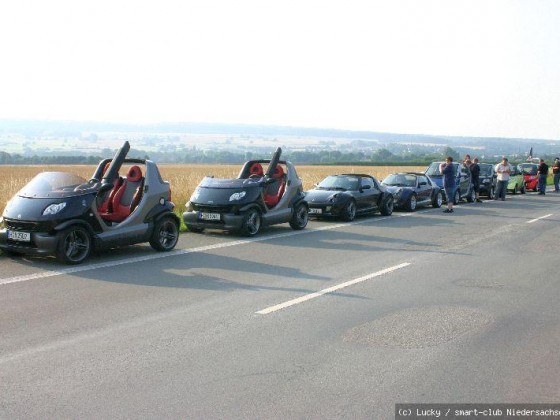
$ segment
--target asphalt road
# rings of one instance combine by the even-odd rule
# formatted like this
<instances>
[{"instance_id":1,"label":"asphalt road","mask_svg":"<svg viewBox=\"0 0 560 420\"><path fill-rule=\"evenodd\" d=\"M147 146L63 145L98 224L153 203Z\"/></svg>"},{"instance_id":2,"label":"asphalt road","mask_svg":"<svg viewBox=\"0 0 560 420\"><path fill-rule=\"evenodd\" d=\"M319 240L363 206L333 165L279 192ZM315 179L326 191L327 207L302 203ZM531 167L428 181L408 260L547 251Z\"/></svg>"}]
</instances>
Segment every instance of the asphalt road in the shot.
<instances>
[{"instance_id":1,"label":"asphalt road","mask_svg":"<svg viewBox=\"0 0 560 420\"><path fill-rule=\"evenodd\" d=\"M175 252L161 255L142 245L104 253L73 269L61 266L51 259L0 258L0 418L393 418L395 402L560 402L560 246L560 196L527 194L499 202L460 205L450 216L439 209L360 218L356 222L312 221L303 232L292 231L288 225L269 228L251 240L219 232L183 235Z\"/></svg>"}]
</instances>

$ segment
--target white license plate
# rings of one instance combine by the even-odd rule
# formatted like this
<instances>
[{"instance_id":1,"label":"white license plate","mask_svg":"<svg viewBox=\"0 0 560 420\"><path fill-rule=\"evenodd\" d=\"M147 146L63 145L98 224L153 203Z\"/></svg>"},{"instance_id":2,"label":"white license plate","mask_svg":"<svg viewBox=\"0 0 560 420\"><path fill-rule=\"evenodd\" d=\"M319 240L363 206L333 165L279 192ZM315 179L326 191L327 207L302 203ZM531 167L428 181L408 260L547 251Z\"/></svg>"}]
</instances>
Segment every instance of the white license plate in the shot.
<instances>
[{"instance_id":1,"label":"white license plate","mask_svg":"<svg viewBox=\"0 0 560 420\"><path fill-rule=\"evenodd\" d=\"M322 214L322 209L320 208L310 208L309 211L310 214Z\"/></svg>"},{"instance_id":2,"label":"white license plate","mask_svg":"<svg viewBox=\"0 0 560 420\"><path fill-rule=\"evenodd\" d=\"M199 218L203 220L209 220L211 221L220 220L220 214L218 213L208 213L202 212L199 214Z\"/></svg>"},{"instance_id":3,"label":"white license plate","mask_svg":"<svg viewBox=\"0 0 560 420\"><path fill-rule=\"evenodd\" d=\"M8 239L14 240L15 241L30 242L31 240L31 234L27 232L11 231L7 231Z\"/></svg>"}]
</instances>

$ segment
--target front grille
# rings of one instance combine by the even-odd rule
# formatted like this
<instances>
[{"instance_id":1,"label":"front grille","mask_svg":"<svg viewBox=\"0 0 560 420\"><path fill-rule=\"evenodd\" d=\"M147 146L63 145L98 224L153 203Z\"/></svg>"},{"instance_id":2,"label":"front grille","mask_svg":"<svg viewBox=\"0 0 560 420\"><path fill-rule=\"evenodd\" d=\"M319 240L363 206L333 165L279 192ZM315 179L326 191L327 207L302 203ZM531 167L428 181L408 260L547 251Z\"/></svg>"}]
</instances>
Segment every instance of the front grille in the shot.
<instances>
[{"instance_id":1,"label":"front grille","mask_svg":"<svg viewBox=\"0 0 560 420\"><path fill-rule=\"evenodd\" d=\"M235 206L231 205L223 206L201 205L193 203L193 210L195 211L211 213L233 213L235 209Z\"/></svg>"},{"instance_id":2,"label":"front grille","mask_svg":"<svg viewBox=\"0 0 560 420\"><path fill-rule=\"evenodd\" d=\"M14 231L33 232L49 232L52 228L51 222L38 222L22 221L10 220L4 219L4 224L5 222L6 229Z\"/></svg>"}]
</instances>

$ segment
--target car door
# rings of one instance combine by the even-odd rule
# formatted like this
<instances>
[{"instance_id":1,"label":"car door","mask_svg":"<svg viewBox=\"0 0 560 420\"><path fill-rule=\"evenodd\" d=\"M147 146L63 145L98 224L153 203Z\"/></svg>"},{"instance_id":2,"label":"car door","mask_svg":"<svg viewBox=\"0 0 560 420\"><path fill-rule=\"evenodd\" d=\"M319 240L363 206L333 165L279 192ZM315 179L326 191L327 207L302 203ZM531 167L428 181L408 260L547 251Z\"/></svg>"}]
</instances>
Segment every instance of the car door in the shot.
<instances>
[{"instance_id":1,"label":"car door","mask_svg":"<svg viewBox=\"0 0 560 420\"><path fill-rule=\"evenodd\" d=\"M362 204L361 210L367 210L371 209L376 208L377 204L377 198L379 193L379 189L377 189L377 194L376 191L375 184L372 178L366 177L361 177L360 189L359 193L361 198Z\"/></svg>"},{"instance_id":2,"label":"car door","mask_svg":"<svg viewBox=\"0 0 560 420\"><path fill-rule=\"evenodd\" d=\"M461 196L465 196L470 191L471 185L471 176L470 171L463 163L459 164L459 172L458 170L459 180L458 185L460 186Z\"/></svg>"},{"instance_id":3,"label":"car door","mask_svg":"<svg viewBox=\"0 0 560 420\"><path fill-rule=\"evenodd\" d=\"M431 199L432 191L432 187L430 183L427 178L428 177L422 176L417 176L417 185L416 189L417 193L417 197L418 201L427 201Z\"/></svg>"}]
</instances>

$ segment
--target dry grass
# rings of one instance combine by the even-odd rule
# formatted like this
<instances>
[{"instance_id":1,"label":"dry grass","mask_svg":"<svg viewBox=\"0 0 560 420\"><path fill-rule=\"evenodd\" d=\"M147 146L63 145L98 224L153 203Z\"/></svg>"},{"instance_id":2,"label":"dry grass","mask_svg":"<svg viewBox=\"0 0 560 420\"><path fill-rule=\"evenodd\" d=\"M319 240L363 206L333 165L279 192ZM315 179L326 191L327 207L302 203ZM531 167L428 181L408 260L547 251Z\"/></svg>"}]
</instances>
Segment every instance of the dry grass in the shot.
<instances>
[{"instance_id":1,"label":"dry grass","mask_svg":"<svg viewBox=\"0 0 560 420\"><path fill-rule=\"evenodd\" d=\"M202 178L207 175L213 175L219 178L232 178L238 176L241 165L159 165L163 178L171 183L173 200L177 206L176 211L182 212L186 202ZM10 198L30 180L37 174L43 171L58 171L71 172L89 179L95 170L95 166L83 165L63 165L43 166L0 166L0 205L2 209ZM302 178L306 190L312 188L314 184L320 181L329 174L344 173L363 173L370 174L381 180L390 173L401 171L417 171L425 169L424 167L372 166L297 166L298 175Z\"/></svg>"}]
</instances>

